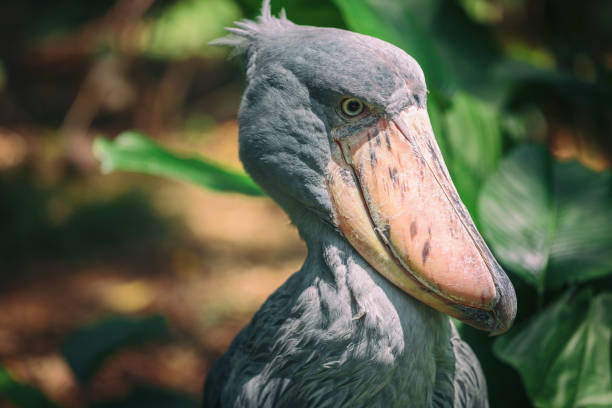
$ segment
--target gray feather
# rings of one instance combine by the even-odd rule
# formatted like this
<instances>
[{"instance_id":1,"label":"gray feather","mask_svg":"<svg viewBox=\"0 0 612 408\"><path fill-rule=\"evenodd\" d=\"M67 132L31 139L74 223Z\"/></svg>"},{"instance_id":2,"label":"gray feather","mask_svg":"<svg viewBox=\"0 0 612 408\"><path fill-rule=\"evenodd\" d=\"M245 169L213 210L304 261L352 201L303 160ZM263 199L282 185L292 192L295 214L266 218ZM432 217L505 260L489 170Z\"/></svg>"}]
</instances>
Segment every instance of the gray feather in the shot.
<instances>
[{"instance_id":1,"label":"gray feather","mask_svg":"<svg viewBox=\"0 0 612 408\"><path fill-rule=\"evenodd\" d=\"M419 407L436 406L433 396L438 381L453 376L454 360L449 342L451 327L446 316L407 296L383 278L359 257L351 246L331 230L321 231L320 251L309 256L304 266L270 297L232 344L228 351L214 367L206 385L205 395L207 406L270 407Z\"/></svg>"},{"instance_id":2,"label":"gray feather","mask_svg":"<svg viewBox=\"0 0 612 408\"><path fill-rule=\"evenodd\" d=\"M479 362L477 358L467 343L461 339L454 325L451 340L455 357L455 372L454 385L455 407L468 408L489 408L486 381Z\"/></svg>"}]
</instances>

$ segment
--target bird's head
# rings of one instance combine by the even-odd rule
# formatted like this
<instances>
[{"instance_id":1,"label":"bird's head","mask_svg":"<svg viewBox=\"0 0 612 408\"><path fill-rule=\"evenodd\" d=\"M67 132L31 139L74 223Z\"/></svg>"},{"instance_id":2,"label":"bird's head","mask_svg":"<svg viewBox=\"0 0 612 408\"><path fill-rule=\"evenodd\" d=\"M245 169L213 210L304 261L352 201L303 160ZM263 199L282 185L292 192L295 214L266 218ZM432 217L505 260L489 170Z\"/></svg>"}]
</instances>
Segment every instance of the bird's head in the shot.
<instances>
[{"instance_id":1,"label":"bird's head","mask_svg":"<svg viewBox=\"0 0 612 408\"><path fill-rule=\"evenodd\" d=\"M428 305L481 329L501 334L511 326L516 312L516 297L511 283L488 249L456 192L436 143L426 108L427 90L422 70L416 61L402 50L381 40L343 30L294 25L283 16L276 18L271 15L267 3L257 21L244 21L229 29L232 34L216 43L235 47L235 52L244 56L247 67L247 83L239 114L240 136L240 155L247 171L289 214L304 236L318 224L326 223L342 234L370 265L399 288Z\"/></svg>"}]
</instances>

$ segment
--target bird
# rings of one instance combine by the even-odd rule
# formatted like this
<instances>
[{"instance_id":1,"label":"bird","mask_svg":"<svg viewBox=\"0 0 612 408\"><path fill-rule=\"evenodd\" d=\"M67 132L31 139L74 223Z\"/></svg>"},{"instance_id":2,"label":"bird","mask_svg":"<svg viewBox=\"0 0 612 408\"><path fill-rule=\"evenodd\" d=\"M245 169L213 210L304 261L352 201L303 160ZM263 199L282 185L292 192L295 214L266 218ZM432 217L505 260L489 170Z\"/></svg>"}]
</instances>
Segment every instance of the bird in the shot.
<instances>
[{"instance_id":1,"label":"bird","mask_svg":"<svg viewBox=\"0 0 612 408\"><path fill-rule=\"evenodd\" d=\"M427 112L427 90L424 75L417 61L400 49L379 39L339 29L296 25L288 19L284 10L274 17L266 0L257 19L239 21L213 44L228 47L245 62L246 84L238 112L240 158L246 171L289 216L307 246L305 264L267 299L208 372L204 387L203 407L488 407L486 381L475 354L460 337L451 317L495 335L509 330L517 309L514 287L483 240L455 188L438 147Z\"/></svg>"}]
</instances>

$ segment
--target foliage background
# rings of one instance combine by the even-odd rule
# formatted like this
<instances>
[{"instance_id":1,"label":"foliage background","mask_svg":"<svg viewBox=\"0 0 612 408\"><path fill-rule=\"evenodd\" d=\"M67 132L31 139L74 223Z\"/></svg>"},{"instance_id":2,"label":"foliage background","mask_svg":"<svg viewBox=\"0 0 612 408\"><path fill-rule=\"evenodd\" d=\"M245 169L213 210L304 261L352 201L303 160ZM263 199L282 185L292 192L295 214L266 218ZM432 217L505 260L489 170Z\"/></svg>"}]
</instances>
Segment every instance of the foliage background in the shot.
<instances>
[{"instance_id":1,"label":"foliage background","mask_svg":"<svg viewBox=\"0 0 612 408\"><path fill-rule=\"evenodd\" d=\"M138 407L196 407L206 370L266 297L300 265L305 249L283 214L241 171L237 159L235 115L242 87L241 64L225 60L225 51L206 45L236 19L258 15L259 0L63 0L52 2L31 0L0 3L0 215L0 405L18 407ZM517 291L520 309L514 329L497 339L462 325L461 332L477 353L487 376L492 407L612 407L612 177L609 169L612 158L612 3L607 1L447 0L272 1L274 12L285 6L289 18L300 24L341 27L383 38L405 49L422 64L430 90L428 108L441 149L459 192L494 253L509 273ZM200 187L124 172L101 176L99 168L106 172L121 170L161 175L192 183Z\"/></svg>"}]
</instances>

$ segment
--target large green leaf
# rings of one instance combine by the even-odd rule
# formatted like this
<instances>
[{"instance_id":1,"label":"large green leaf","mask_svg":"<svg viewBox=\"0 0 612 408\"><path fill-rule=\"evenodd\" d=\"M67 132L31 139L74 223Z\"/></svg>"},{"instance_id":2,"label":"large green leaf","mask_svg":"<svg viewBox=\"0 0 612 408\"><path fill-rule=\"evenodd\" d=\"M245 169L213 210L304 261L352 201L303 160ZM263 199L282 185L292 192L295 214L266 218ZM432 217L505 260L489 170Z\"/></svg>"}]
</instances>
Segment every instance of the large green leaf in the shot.
<instances>
[{"instance_id":1,"label":"large green leaf","mask_svg":"<svg viewBox=\"0 0 612 408\"><path fill-rule=\"evenodd\" d=\"M476 218L476 205L480 188L484 181L497 167L502 153L502 122L501 117L495 109L480 100L462 92L456 92L451 99L451 107L447 110L441 129L442 133L437 139L445 138L446 148L450 156L450 160L447 164L454 182L464 203L472 215Z\"/></svg>"},{"instance_id":2,"label":"large green leaf","mask_svg":"<svg viewBox=\"0 0 612 408\"><path fill-rule=\"evenodd\" d=\"M595 173L574 162L568 163L559 163L552 160L545 148L526 144L510 154L486 183L479 198L479 217L483 231L493 250L503 264L542 292L546 286L555 288L569 282L580 282L612 273L612 176L611 172Z\"/></svg>"},{"instance_id":3,"label":"large green leaf","mask_svg":"<svg viewBox=\"0 0 612 408\"><path fill-rule=\"evenodd\" d=\"M480 189L484 181L498 166L502 154L503 124L502 119L496 110L482 101L463 92L457 92L448 100L433 92L428 99L428 109L433 129L439 146L454 183L462 200L477 223L476 205Z\"/></svg>"},{"instance_id":4,"label":"large green leaf","mask_svg":"<svg viewBox=\"0 0 612 408\"><path fill-rule=\"evenodd\" d=\"M556 163L553 167L554 196L556 203L556 211L555 232L551 247L547 284L556 288L566 282L579 282L603 276L612 273L612 172L596 173L575 162L563 164Z\"/></svg>"},{"instance_id":5,"label":"large green leaf","mask_svg":"<svg viewBox=\"0 0 612 408\"><path fill-rule=\"evenodd\" d=\"M95 375L96 371L104 361L108 357L119 348L131 345L143 343L150 340L169 337L169 332L165 320L162 316L157 315L142 319L117 316L105 319L77 329L72 333L62 345L61 350L77 379L81 383L87 382Z\"/></svg>"},{"instance_id":6,"label":"large green leaf","mask_svg":"<svg viewBox=\"0 0 612 408\"><path fill-rule=\"evenodd\" d=\"M57 408L58 406L49 400L42 392L35 388L21 383L14 379L7 369L0 364L0 402L0 406L4 406L1 402L4 400L8 401L16 407L23 408Z\"/></svg>"},{"instance_id":7,"label":"large green leaf","mask_svg":"<svg viewBox=\"0 0 612 408\"><path fill-rule=\"evenodd\" d=\"M483 231L494 251L503 264L535 287L543 291L544 275L548 260L554 220L554 209L551 202L548 177L549 159L543 148L531 146L519 150L510 155L503 161L498 170L486 183L480 196L478 209Z\"/></svg>"},{"instance_id":8,"label":"large green leaf","mask_svg":"<svg viewBox=\"0 0 612 408\"><path fill-rule=\"evenodd\" d=\"M516 368L521 375L528 392L535 405L539 407L612 407L612 373L610 349L612 329L612 293L601 294L593 299L592 293L587 290L572 298L567 294L522 326L516 328L495 342L494 351L499 358Z\"/></svg>"},{"instance_id":9,"label":"large green leaf","mask_svg":"<svg viewBox=\"0 0 612 408\"><path fill-rule=\"evenodd\" d=\"M98 137L94 143L94 154L101 162L102 171L106 173L114 171L131 171L157 175L188 182L217 191L226 192L237 192L253 196L260 196L264 194L260 188L245 174L225 167L207 159L191 157L179 157L171 153L149 139L141 133L133 131L125 131L112 141Z\"/></svg>"}]
</instances>

